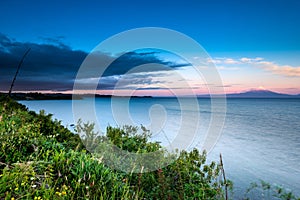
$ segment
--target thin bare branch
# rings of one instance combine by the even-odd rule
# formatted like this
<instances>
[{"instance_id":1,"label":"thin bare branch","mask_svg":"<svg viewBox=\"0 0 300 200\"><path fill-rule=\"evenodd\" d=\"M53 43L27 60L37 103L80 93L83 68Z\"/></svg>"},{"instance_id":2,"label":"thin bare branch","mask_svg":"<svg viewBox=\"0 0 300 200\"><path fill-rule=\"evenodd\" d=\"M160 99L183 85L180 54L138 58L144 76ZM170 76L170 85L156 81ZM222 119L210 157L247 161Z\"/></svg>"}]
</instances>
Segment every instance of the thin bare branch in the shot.
<instances>
[{"instance_id":1,"label":"thin bare branch","mask_svg":"<svg viewBox=\"0 0 300 200\"><path fill-rule=\"evenodd\" d=\"M17 70L15 74L14 78L11 84L8 95L11 96L12 88L13 90L14 83L19 72L21 66L26 56L29 52L31 49L30 47L24 54L22 58L19 63L19 66L18 64Z\"/></svg>"}]
</instances>

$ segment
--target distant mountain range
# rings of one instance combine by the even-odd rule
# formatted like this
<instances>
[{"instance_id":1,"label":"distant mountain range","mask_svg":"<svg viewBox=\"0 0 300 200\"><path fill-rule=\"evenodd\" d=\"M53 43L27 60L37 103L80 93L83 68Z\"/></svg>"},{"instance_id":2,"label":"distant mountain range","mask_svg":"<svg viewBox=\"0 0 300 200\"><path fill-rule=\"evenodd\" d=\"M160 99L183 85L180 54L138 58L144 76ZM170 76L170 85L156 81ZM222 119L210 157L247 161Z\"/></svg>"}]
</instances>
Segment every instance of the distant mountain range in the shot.
<instances>
[{"instance_id":1,"label":"distant mountain range","mask_svg":"<svg viewBox=\"0 0 300 200\"><path fill-rule=\"evenodd\" d=\"M300 94L296 95L292 95L280 93L275 92L268 90L251 90L246 92L240 93L226 94L227 98L300 98Z\"/></svg>"},{"instance_id":2,"label":"distant mountain range","mask_svg":"<svg viewBox=\"0 0 300 200\"><path fill-rule=\"evenodd\" d=\"M300 94L295 95L291 95L287 94L279 93L268 90L252 90L248 91L240 93L236 93L226 94L226 97L229 98L300 98ZM198 97L206 98L210 98L210 95L208 94L204 94L206 95L198 95ZM217 97L218 97L218 95L214 95Z\"/></svg>"}]
</instances>

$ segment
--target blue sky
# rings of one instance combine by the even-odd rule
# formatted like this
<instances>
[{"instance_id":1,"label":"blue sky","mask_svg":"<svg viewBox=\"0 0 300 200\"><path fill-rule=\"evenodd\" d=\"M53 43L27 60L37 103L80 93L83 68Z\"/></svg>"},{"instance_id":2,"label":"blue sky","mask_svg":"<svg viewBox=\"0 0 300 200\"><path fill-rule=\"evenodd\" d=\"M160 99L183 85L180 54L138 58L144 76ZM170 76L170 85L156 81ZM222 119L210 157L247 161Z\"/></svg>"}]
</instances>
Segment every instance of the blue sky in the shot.
<instances>
[{"instance_id":1,"label":"blue sky","mask_svg":"<svg viewBox=\"0 0 300 200\"><path fill-rule=\"evenodd\" d=\"M115 34L130 29L142 27L160 27L172 29L184 33L202 45L211 57L219 70L225 85L232 85L231 89L227 88L227 92L241 91L261 87L287 93L300 93L299 83L300 71L300 11L300 1L294 0L270 0L220 1L209 0L203 1L199 0L171 1L148 0L140 1L136 0L128 1L120 0L106 1L50 1L46 3L42 1L26 1L2 0L0 4L0 32L2 36L11 40L11 44L15 43L22 44L46 44L56 46L62 45L72 51L84 55L89 52L102 41ZM241 62L242 58L249 58L251 62ZM7 70L2 63L2 71ZM25 89L19 86L20 90ZM27 88L31 84L27 83ZM0 90L5 90L4 86Z\"/></svg>"},{"instance_id":2,"label":"blue sky","mask_svg":"<svg viewBox=\"0 0 300 200\"><path fill-rule=\"evenodd\" d=\"M67 43L74 48L89 51L97 44L110 36L129 29L149 26L170 28L184 33L195 39L210 52L269 51L300 51L300 16L299 12L300 2L296 0L278 1L279 0L263 1L259 0L231 1L198 0L182 1L137 0L129 1L120 0L104 1L52 1L48 3L41 1L11 1L5 0L1 3L0 23L2 32L21 41L34 41L41 42L42 38L52 38L62 36Z\"/></svg>"}]
</instances>

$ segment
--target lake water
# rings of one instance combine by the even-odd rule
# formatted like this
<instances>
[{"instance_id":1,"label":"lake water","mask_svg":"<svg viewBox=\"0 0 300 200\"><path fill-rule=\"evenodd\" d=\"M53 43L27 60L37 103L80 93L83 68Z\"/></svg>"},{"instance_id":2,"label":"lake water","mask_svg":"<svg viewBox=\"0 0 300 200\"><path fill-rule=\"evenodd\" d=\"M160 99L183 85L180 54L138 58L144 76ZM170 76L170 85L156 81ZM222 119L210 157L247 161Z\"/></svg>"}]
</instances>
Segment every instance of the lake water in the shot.
<instances>
[{"instance_id":1,"label":"lake water","mask_svg":"<svg viewBox=\"0 0 300 200\"><path fill-rule=\"evenodd\" d=\"M292 190L295 194L300 195L300 124L300 99L227 99L227 111L224 125L222 130L222 134L215 146L208 156L208 160L219 160L219 153L222 153L223 160L226 176L234 182L234 192L236 198L241 197L250 184L261 179L272 184L282 185L285 188ZM130 121L126 121L122 116L122 111L118 112L118 110L124 107L124 99L120 98L114 102L114 112L112 112L111 98L96 98L95 103L96 116L100 125L100 129L104 131L107 125L124 125L119 122L126 122L138 125L142 124L154 129L153 140L157 140L161 141L163 145L169 144L176 136L183 120L182 113L184 108L189 115L184 119L187 132L189 126L193 127L193 123L195 123L195 112L200 112L200 122L198 128L200 137L196 137L194 143L200 145L204 136L200 134L208 131L212 114L218 111L212 111L210 99L198 99L200 111L188 106L182 107L178 101L174 98L134 98L130 100L129 105ZM19 101L31 110L38 111L43 109L48 113L54 114L54 118L61 120L64 125L68 126L75 123L72 114L72 100L52 100L50 101ZM92 99L76 100L84 106L93 103ZM151 126L151 120L156 123L163 122L161 129ZM89 111L82 107L82 114L90 115ZM162 118L162 112L166 117Z\"/></svg>"}]
</instances>

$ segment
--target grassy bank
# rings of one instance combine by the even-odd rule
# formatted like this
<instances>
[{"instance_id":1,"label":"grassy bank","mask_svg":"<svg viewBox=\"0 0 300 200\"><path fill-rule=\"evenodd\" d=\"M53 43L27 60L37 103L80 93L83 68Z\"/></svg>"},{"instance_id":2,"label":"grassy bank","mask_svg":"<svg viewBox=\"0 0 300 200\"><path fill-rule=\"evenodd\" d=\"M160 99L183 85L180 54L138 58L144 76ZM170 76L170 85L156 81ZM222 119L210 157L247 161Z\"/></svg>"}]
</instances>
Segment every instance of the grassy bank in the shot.
<instances>
[{"instance_id":1,"label":"grassy bank","mask_svg":"<svg viewBox=\"0 0 300 200\"><path fill-rule=\"evenodd\" d=\"M224 199L224 185L220 178L220 166L216 163L205 164L205 155L195 150L191 152L181 152L179 159L167 167L145 173L127 173L109 168L102 161L95 157L86 150L79 137L61 125L59 121L54 120L42 111L38 114L28 111L26 107L2 96L0 103L0 138L1 142L0 157L0 199L7 199ZM134 134L136 127L118 128L108 127L105 137L116 145L126 150L134 152L149 152L162 148L156 143L151 143L147 141L149 135L147 131L141 135ZM84 131L90 132L93 125L81 124L78 128L85 129Z\"/></svg>"}]
</instances>

